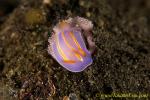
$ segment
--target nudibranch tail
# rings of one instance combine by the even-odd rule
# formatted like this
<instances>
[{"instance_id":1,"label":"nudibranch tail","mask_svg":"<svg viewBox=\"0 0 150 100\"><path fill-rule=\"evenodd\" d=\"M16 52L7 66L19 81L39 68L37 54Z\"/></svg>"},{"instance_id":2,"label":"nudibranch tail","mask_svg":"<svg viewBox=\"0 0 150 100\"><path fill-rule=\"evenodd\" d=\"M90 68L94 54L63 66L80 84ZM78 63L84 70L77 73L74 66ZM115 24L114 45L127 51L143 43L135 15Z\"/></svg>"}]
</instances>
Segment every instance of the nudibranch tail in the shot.
<instances>
[{"instance_id":1,"label":"nudibranch tail","mask_svg":"<svg viewBox=\"0 0 150 100\"><path fill-rule=\"evenodd\" d=\"M85 26L83 24L84 20L85 21L88 21L81 18L75 18L76 20L69 18L70 19L61 22L53 28L54 32L50 38L49 39L48 53L52 55L52 57L58 61L58 63L68 70L74 72L79 72L84 70L87 66L91 65L93 61L91 55L91 53L87 48L85 44L85 42L82 35L81 29L83 29L84 31ZM81 23L78 21L82 19L82 23ZM85 28L86 32L88 31L87 27ZM76 25L73 24L78 23L79 25L80 26ZM73 21L77 21L78 22L73 22ZM87 23L89 22L85 22Z\"/></svg>"}]
</instances>

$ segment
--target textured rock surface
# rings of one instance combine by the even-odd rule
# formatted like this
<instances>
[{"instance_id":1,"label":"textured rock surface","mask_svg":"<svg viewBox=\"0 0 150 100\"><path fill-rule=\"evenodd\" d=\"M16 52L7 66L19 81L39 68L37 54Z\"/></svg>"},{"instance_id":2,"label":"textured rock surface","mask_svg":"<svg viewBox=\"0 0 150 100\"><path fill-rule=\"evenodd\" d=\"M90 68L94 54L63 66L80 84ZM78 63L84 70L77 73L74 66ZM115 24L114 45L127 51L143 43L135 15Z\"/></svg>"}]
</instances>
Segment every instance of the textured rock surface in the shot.
<instances>
[{"instance_id":1,"label":"textured rock surface","mask_svg":"<svg viewBox=\"0 0 150 100\"><path fill-rule=\"evenodd\" d=\"M4 92L0 90L0 98L2 98L7 91L11 94L4 98L12 98L14 97L22 99L40 99L38 98L59 100L72 93L76 95L81 100L96 100L101 99L96 97L97 92L98 93L150 93L150 13L150 1L148 0L127 0L92 0L94 1L86 0L50 0L49 5L44 5L42 0L21 0L18 6L4 18L5 20L0 25L0 81L3 87L1 89L7 90ZM97 46L97 50L93 56L94 60L94 63L84 71L80 73L72 73L66 70L62 67L47 53L48 37L51 33L52 27L61 19L67 18L70 16L81 16L92 20L94 24L94 40Z\"/></svg>"}]
</instances>

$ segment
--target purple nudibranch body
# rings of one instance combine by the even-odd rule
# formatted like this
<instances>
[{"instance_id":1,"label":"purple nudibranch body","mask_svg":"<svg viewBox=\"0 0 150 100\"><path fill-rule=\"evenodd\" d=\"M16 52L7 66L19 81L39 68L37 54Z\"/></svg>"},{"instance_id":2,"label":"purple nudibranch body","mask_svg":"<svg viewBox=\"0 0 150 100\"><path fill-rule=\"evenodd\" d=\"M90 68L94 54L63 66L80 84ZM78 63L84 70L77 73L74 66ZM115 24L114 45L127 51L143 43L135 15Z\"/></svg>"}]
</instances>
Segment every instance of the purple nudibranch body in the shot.
<instances>
[{"instance_id":1,"label":"purple nudibranch body","mask_svg":"<svg viewBox=\"0 0 150 100\"><path fill-rule=\"evenodd\" d=\"M93 26L92 22L84 18L80 17L76 17L74 18L70 18L66 20L64 20L60 22L53 28L53 32L51 36L48 40L49 43L48 48L48 53L52 55L53 58L57 60L58 63L68 70L72 72L80 72L82 71L90 65L91 65L93 61L91 55L94 50L95 46L95 44L92 40L92 35L91 31L93 27ZM87 41L89 49L87 49L85 42L85 38Z\"/></svg>"}]
</instances>

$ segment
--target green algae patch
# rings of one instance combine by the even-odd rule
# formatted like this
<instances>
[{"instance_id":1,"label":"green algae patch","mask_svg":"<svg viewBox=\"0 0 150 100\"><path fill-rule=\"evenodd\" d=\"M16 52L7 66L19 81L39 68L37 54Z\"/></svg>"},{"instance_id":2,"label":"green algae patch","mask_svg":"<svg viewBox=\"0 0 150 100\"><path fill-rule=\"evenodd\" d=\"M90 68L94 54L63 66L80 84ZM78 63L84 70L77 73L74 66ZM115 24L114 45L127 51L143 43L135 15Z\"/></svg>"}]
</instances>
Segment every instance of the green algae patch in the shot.
<instances>
[{"instance_id":1,"label":"green algae patch","mask_svg":"<svg viewBox=\"0 0 150 100\"><path fill-rule=\"evenodd\" d=\"M44 22L42 21L45 21L45 18L43 13L42 10L38 9L31 9L27 11L25 15L25 22L30 25L40 24Z\"/></svg>"}]
</instances>

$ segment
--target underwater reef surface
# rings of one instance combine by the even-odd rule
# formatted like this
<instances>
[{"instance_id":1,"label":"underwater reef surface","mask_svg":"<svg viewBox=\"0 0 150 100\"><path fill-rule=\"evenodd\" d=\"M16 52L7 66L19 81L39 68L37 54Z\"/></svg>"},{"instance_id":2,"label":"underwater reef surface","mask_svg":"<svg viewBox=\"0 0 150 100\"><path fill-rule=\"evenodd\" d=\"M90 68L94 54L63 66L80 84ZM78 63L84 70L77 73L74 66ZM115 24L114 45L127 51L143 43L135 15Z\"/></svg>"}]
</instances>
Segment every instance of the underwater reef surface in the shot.
<instances>
[{"instance_id":1,"label":"underwater reef surface","mask_svg":"<svg viewBox=\"0 0 150 100\"><path fill-rule=\"evenodd\" d=\"M101 100L100 94L122 93L141 94L150 94L150 12L150 0L20 0L20 3L11 3L11 5L16 4L6 14L3 6L0 10L1 23L0 24L0 100L9 100L13 99L28 100L35 100L41 99L46 100L68 100L70 97L70 100ZM93 64L80 73L73 73L66 70L47 53L48 39L52 32L52 29L56 24L60 20L76 16L80 16L88 19L92 21L94 25L93 32L93 37L97 47L95 52L93 55ZM127 100L133 98L123 98ZM106 100L110 98L102 98Z\"/></svg>"}]
</instances>

